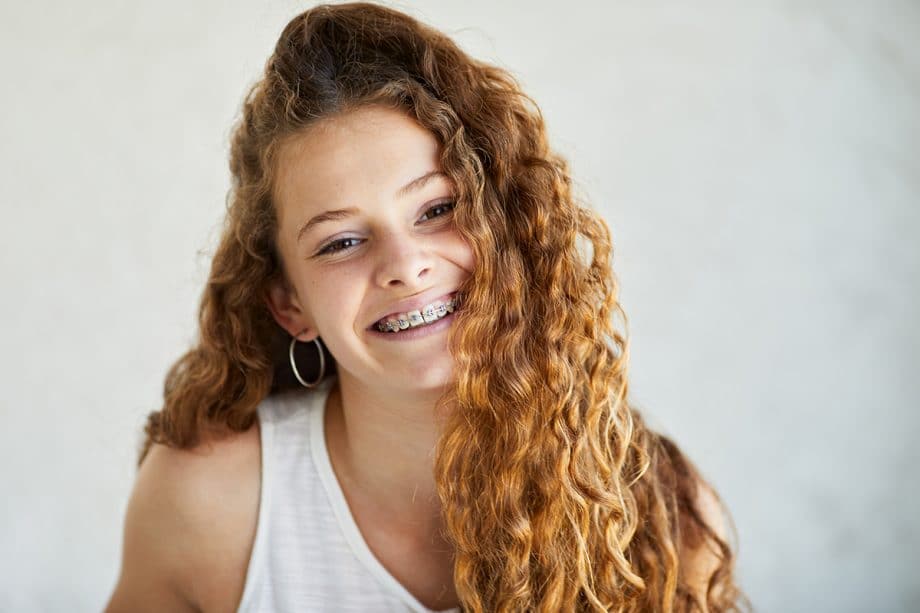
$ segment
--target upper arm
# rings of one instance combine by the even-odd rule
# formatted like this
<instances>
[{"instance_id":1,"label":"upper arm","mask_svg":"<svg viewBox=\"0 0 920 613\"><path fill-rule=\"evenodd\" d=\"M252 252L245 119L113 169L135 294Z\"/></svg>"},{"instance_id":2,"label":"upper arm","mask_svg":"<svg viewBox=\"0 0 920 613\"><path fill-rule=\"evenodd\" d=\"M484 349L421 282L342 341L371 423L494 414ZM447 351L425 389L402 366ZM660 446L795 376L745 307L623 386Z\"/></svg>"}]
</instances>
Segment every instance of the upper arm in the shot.
<instances>
[{"instance_id":1,"label":"upper arm","mask_svg":"<svg viewBox=\"0 0 920 613\"><path fill-rule=\"evenodd\" d=\"M260 479L258 429L254 426L250 431L196 450L180 450L154 444L139 470L125 516L121 573L106 612L137 611L234 611L241 598L257 520Z\"/></svg>"},{"instance_id":2,"label":"upper arm","mask_svg":"<svg viewBox=\"0 0 920 613\"><path fill-rule=\"evenodd\" d=\"M704 605L703 611L706 611L707 595L710 580L723 562L723 554L719 546L708 534L702 533L703 538L685 538L681 548L681 561L682 571L687 585L698 602ZM714 533L722 541L727 543L727 531L721 503L709 485L700 481L697 488L697 494L694 505L699 517ZM700 534L699 530L694 530L695 535Z\"/></svg>"},{"instance_id":3,"label":"upper arm","mask_svg":"<svg viewBox=\"0 0 920 613\"><path fill-rule=\"evenodd\" d=\"M194 505L180 481L169 478L177 466L175 455L180 452L154 444L140 468L128 503L124 521L121 572L113 594L106 608L106 613L116 613L132 611L197 611L183 585L182 577L187 575L190 566L189 553L190 537L194 540L194 531L189 531L187 517Z\"/></svg>"}]
</instances>

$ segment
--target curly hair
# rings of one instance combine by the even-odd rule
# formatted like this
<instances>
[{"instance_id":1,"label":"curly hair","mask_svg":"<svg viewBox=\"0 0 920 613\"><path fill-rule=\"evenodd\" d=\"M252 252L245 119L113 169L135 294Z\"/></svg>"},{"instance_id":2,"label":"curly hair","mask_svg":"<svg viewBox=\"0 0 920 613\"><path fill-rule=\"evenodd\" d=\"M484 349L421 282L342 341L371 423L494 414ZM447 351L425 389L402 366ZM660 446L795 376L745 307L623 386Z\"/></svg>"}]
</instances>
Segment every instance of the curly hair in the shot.
<instances>
[{"instance_id":1,"label":"curly hair","mask_svg":"<svg viewBox=\"0 0 920 613\"><path fill-rule=\"evenodd\" d=\"M692 464L669 439L650 430L628 402L626 317L618 303L609 229L600 217L575 199L567 161L550 151L541 112L507 71L471 58L448 37L402 13L369 2L317 6L293 18L284 29L260 79L250 89L231 140L231 181L225 224L200 305L198 343L174 364L166 376L163 409L148 416L139 465L154 442L184 449L195 446L208 431L244 431L254 424L261 399L290 385L279 351L287 337L270 315L263 299L269 283L286 278L276 245L277 223L273 192L280 146L316 122L373 103L403 110L439 138L442 168L456 186L455 224L475 255L477 265L463 288L464 303L448 336L457 378L441 400L452 409L437 446L434 470L448 538L456 550L454 582L466 611L732 611L745 599L733 581L733 550L699 509L700 487L714 494ZM709 544L720 560L708 584L704 602L690 586L680 562L684 549Z\"/></svg>"}]
</instances>

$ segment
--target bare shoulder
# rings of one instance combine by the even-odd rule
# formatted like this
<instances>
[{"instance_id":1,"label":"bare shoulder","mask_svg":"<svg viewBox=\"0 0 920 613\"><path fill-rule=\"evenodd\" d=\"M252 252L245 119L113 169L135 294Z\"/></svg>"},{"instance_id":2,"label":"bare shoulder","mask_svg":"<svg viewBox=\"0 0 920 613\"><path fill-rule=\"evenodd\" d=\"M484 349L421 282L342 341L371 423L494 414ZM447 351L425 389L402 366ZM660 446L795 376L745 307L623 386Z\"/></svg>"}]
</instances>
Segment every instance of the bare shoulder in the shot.
<instances>
[{"instance_id":1,"label":"bare shoulder","mask_svg":"<svg viewBox=\"0 0 920 613\"><path fill-rule=\"evenodd\" d=\"M705 604L709 581L724 561L722 551L717 543L710 537L697 530L684 531L684 534L693 534L692 538L685 538L681 548L681 566L687 582L701 602ZM706 481L698 480L694 506L699 517L723 543L729 542L723 506L717 494Z\"/></svg>"},{"instance_id":2,"label":"bare shoulder","mask_svg":"<svg viewBox=\"0 0 920 613\"><path fill-rule=\"evenodd\" d=\"M240 601L257 525L261 474L261 449L259 427L257 422L246 432L210 437L208 441L191 450L181 450L159 445L153 445L138 472L125 516L121 574L105 612L162 610L219 612L236 610Z\"/></svg>"}]
</instances>

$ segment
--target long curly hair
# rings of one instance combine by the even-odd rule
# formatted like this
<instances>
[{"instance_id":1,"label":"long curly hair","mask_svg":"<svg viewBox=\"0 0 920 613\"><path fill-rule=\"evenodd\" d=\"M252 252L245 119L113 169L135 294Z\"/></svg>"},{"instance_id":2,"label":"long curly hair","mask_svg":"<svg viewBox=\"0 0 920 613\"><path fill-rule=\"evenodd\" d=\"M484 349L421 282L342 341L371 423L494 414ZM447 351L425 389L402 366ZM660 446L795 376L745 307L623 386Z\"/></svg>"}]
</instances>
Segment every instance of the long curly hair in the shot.
<instances>
[{"instance_id":1,"label":"long curly hair","mask_svg":"<svg viewBox=\"0 0 920 613\"><path fill-rule=\"evenodd\" d=\"M478 264L461 291L465 299L448 337L457 377L441 401L452 408L437 447L434 469L448 538L456 550L454 582L466 611L731 611L744 599L733 580L733 551L699 511L699 489L708 486L688 459L667 438L650 430L628 402L626 318L617 300L617 284L611 268L612 245L608 227L598 215L576 201L566 160L549 150L542 113L507 71L471 58L448 37L406 15L373 3L319 5L293 18L284 29L259 81L250 89L231 140L232 181L224 227L200 306L198 343L172 366L166 377L163 409L149 414L138 464L154 443L190 449L209 432L246 430L254 424L260 400L291 385L283 357L287 336L271 317L263 299L268 285L285 277L276 245L277 219L272 196L280 145L315 122L372 103L403 110L440 139L442 168L456 186L455 224L472 249ZM685 547L707 544L721 557L702 603L691 589L680 561Z\"/></svg>"}]
</instances>

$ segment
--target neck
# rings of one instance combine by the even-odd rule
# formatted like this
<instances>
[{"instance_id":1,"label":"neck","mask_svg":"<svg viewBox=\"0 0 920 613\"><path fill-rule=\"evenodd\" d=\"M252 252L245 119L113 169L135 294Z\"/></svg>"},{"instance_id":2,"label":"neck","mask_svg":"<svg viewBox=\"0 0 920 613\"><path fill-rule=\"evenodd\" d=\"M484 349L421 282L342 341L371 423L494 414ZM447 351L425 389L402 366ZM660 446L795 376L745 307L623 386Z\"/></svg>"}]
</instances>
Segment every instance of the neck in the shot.
<instances>
[{"instance_id":1,"label":"neck","mask_svg":"<svg viewBox=\"0 0 920 613\"><path fill-rule=\"evenodd\" d=\"M435 414L435 407L441 395L442 390L425 390L414 393L393 389L369 388L343 372L331 391L327 402L326 421L327 444L332 462L344 490L364 503L376 507L380 519L394 526L400 525L426 539L439 533L441 505L437 493L433 471L434 451L440 432L440 421Z\"/></svg>"}]
</instances>

